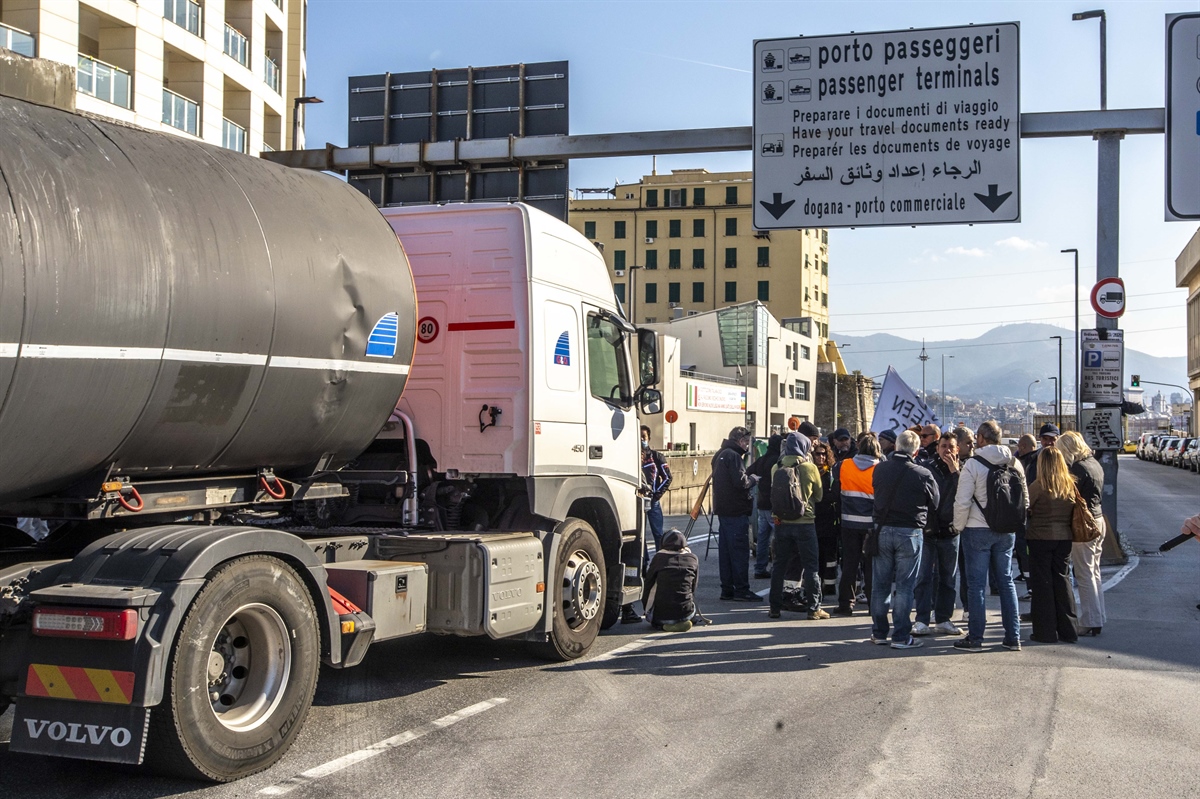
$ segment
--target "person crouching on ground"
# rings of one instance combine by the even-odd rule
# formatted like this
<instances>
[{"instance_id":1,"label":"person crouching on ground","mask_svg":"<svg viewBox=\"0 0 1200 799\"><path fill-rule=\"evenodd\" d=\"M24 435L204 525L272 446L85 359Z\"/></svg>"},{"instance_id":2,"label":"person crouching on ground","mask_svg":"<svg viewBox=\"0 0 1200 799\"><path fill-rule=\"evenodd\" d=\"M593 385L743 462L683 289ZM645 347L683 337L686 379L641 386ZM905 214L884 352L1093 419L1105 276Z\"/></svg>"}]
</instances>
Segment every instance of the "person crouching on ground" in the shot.
<instances>
[{"instance_id":1,"label":"person crouching on ground","mask_svg":"<svg viewBox=\"0 0 1200 799\"><path fill-rule=\"evenodd\" d=\"M668 632L685 632L691 628L697 611L694 601L694 594L698 579L698 559L690 549L682 532L675 528L664 534L662 547L652 559L646 573L643 592L643 605L646 610L646 617L652 626Z\"/></svg>"},{"instance_id":2,"label":"person crouching on ground","mask_svg":"<svg viewBox=\"0 0 1200 799\"><path fill-rule=\"evenodd\" d=\"M792 558L799 558L802 575L798 604L794 609L805 611L809 620L829 619L829 614L820 608L819 549L815 524L815 506L823 497L822 477L810 460L811 443L805 435L793 432L784 440L780 459L772 471L771 482L773 493L777 485L777 476L781 470L794 469L798 483L799 499L804 505L801 515L792 515L772 499L772 510L776 520L774 541L776 566L771 575L769 618L780 618L784 600L783 585Z\"/></svg>"},{"instance_id":3,"label":"person crouching on ground","mask_svg":"<svg viewBox=\"0 0 1200 799\"><path fill-rule=\"evenodd\" d=\"M920 565L924 530L930 516L937 514L940 501L938 485L927 469L915 463L914 458L920 448L920 438L914 431L905 431L898 436L895 453L874 468L874 522L878 528L878 551L873 558L871 609L873 622L872 642L882 644L888 641L889 588L895 583L895 599L892 605L892 648L909 649L922 646L911 634L914 591Z\"/></svg>"}]
</instances>

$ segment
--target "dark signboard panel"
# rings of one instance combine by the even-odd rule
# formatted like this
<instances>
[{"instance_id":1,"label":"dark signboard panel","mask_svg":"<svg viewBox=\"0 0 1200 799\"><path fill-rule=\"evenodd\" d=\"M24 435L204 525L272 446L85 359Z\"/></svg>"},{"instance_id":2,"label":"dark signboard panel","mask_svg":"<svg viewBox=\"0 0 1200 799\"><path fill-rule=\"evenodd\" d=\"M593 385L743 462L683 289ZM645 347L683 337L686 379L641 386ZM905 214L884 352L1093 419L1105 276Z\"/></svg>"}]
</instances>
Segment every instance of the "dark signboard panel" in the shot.
<instances>
[{"instance_id":1,"label":"dark signboard panel","mask_svg":"<svg viewBox=\"0 0 1200 799\"><path fill-rule=\"evenodd\" d=\"M527 64L437 70L352 77L349 81L348 145L355 146L569 134L567 61ZM534 165L506 162L444 168L355 170L348 173L349 182L381 206L463 201L523 201L565 221L569 173L565 161L542 161Z\"/></svg>"}]
</instances>

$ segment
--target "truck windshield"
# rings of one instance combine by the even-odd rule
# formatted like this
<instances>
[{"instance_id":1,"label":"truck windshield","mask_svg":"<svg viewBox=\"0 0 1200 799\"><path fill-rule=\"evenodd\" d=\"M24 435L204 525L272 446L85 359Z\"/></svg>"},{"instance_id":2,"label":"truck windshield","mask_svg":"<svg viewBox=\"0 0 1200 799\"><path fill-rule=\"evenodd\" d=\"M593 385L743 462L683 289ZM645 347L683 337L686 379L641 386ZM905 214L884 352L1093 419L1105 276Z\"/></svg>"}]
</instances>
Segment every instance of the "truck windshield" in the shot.
<instances>
[{"instance_id":1,"label":"truck windshield","mask_svg":"<svg viewBox=\"0 0 1200 799\"><path fill-rule=\"evenodd\" d=\"M598 398L624 406L628 406L632 403L629 371L624 344L625 335L615 322L597 314L590 314L588 318L587 337L589 383L591 393Z\"/></svg>"}]
</instances>

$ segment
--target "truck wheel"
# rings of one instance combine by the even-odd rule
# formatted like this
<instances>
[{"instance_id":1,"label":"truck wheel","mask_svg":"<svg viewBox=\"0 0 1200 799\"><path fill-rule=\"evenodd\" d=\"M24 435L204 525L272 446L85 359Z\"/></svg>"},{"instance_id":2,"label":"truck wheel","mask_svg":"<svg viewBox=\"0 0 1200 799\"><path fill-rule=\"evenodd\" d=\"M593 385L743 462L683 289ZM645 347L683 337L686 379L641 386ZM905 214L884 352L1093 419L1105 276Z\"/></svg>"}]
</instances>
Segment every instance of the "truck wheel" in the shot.
<instances>
[{"instance_id":1,"label":"truck wheel","mask_svg":"<svg viewBox=\"0 0 1200 799\"><path fill-rule=\"evenodd\" d=\"M550 659L564 661L579 658L586 653L598 635L603 614L607 581L604 571L604 559L597 535L589 524L579 519L570 518L563 522L558 531L561 536L557 558L549 575L547 597L552 615L552 630L548 641L541 646L543 655Z\"/></svg>"},{"instance_id":2,"label":"truck wheel","mask_svg":"<svg viewBox=\"0 0 1200 799\"><path fill-rule=\"evenodd\" d=\"M152 710L147 764L161 772L186 778L228 782L262 771L277 762L292 744L312 703L319 668L320 642L313 599L295 570L274 557L259 555L233 561L215 569L187 612L173 647L162 704Z\"/></svg>"}]
</instances>

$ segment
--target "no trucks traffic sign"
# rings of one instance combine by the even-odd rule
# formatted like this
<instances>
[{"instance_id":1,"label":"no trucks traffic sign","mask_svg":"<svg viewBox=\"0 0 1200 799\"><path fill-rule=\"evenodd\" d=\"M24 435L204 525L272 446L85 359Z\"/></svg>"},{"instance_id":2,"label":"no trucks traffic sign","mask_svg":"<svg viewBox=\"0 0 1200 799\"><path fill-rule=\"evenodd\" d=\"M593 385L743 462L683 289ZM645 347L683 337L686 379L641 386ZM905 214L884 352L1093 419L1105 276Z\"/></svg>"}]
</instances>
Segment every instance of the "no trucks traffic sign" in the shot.
<instances>
[{"instance_id":1,"label":"no trucks traffic sign","mask_svg":"<svg viewBox=\"0 0 1200 799\"><path fill-rule=\"evenodd\" d=\"M754 226L759 229L1020 222L1019 173L1019 23L1013 22L960 27L764 40L754 42Z\"/></svg>"}]
</instances>

